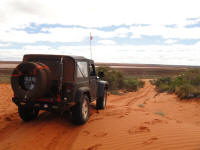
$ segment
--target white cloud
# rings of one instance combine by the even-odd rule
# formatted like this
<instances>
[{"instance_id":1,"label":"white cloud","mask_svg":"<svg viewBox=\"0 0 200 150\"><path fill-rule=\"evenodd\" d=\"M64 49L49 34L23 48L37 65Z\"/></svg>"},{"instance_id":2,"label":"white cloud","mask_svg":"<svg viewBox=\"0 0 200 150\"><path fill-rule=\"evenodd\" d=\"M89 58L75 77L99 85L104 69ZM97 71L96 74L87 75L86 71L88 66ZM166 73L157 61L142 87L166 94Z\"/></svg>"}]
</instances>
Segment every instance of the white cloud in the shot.
<instances>
[{"instance_id":1,"label":"white cloud","mask_svg":"<svg viewBox=\"0 0 200 150\"><path fill-rule=\"evenodd\" d=\"M12 29L8 30L1 30L0 28L0 41L5 42L27 43L33 43L39 41L58 42L80 42L86 39L90 40L89 39L89 33L92 32L92 36L94 36L102 38L124 37L128 32L128 29L126 33L125 30L120 28L116 30L109 32L102 31L97 29L87 29L75 27L67 28L60 27L56 27L54 28L43 28L42 31L48 32L50 33L28 33L25 31Z\"/></svg>"},{"instance_id":2,"label":"white cloud","mask_svg":"<svg viewBox=\"0 0 200 150\"><path fill-rule=\"evenodd\" d=\"M92 36L94 37L98 37L104 39L114 38L116 37L127 38L129 33L130 35L131 33L131 38L141 38L141 36L160 36L165 39L200 39L200 32L199 28L183 28L185 27L170 28L163 26L153 25L149 25L151 26L132 26L128 28L117 28L116 30L110 31L104 31L97 29L89 28L87 29L75 27L66 28L62 27L50 28L43 28L42 31L47 31L50 33L28 33L25 31L11 29L9 30L1 30L0 28L0 41L5 42L27 43L33 43L38 41L57 42L80 42L88 39L89 41L89 33L92 32ZM177 41L168 40L170 41L166 41L169 45Z\"/></svg>"},{"instance_id":3,"label":"white cloud","mask_svg":"<svg viewBox=\"0 0 200 150\"><path fill-rule=\"evenodd\" d=\"M200 39L200 32L199 28L190 28L180 27L180 26L176 28L169 28L164 26L158 25L152 25L148 26L138 26L140 27L134 26L130 28L130 32L132 32L132 38L139 38L143 35L150 36L160 36L167 39L170 38L187 39Z\"/></svg>"},{"instance_id":4,"label":"white cloud","mask_svg":"<svg viewBox=\"0 0 200 150\"><path fill-rule=\"evenodd\" d=\"M162 1L158 0L148 0L150 1L142 0L121 0L117 1L111 0L103 0L99 1L95 0L75 0L71 1L61 0L33 0L35 1L27 0L0 0L0 41L4 42L33 43L37 41L62 42L78 42L83 41L86 37L87 39L90 31L93 35L102 38L127 37L130 32L132 38L139 38L143 35L152 36L159 35L166 39L174 38L185 39L200 39L200 30L197 28L184 28L185 25L189 25L193 23L197 23L200 19L192 20L187 20L187 18L192 18L199 17L200 11L199 7L200 1L196 0L181 0L183 1L175 0ZM78 25L86 27L102 27L114 25L117 26L121 25L142 24L152 24L149 26L136 26L119 28L113 31L105 32L92 28L87 29L79 28L45 28L41 31L49 31L49 34L42 33L30 34L24 31L17 31L12 28L22 28L27 26L31 23L40 24L51 24L74 25ZM163 25L168 24L176 24L178 28L168 28Z\"/></svg>"},{"instance_id":5,"label":"white cloud","mask_svg":"<svg viewBox=\"0 0 200 150\"><path fill-rule=\"evenodd\" d=\"M138 24L142 23L149 24L185 24L185 19L193 17L199 17L200 11L198 6L200 2L197 0L181 0L183 1L175 0L169 0L165 1L157 0L148 0L150 1L142 0L121 0L117 1L113 0L100 0L102 1L94 0L75 0L71 1L61 0L42 0L1 0L0 5L0 18L1 26L7 25L11 27L15 26L26 25L33 22L37 24L43 23L56 24L80 25L90 27L100 27L112 25L131 24Z\"/></svg>"},{"instance_id":6,"label":"white cloud","mask_svg":"<svg viewBox=\"0 0 200 150\"><path fill-rule=\"evenodd\" d=\"M11 45L8 43L0 43L0 47L7 47Z\"/></svg>"},{"instance_id":7,"label":"white cloud","mask_svg":"<svg viewBox=\"0 0 200 150\"><path fill-rule=\"evenodd\" d=\"M187 20L187 18L194 18L199 17L200 11L199 7L200 1L198 0L169 0L165 1L157 0L121 0L117 1L113 0L103 0L99 1L95 0L74 0L72 1L62 0L0 0L0 42L17 43L33 43L38 41L57 42L81 42L87 40L89 41L89 35L90 31L94 37L94 42L100 45L93 47L93 56L96 61L119 62L142 63L180 64L199 65L200 55L199 49L200 44L190 45L189 46L176 44L172 39L200 39L200 32L199 28L186 28L183 26L198 23L199 19L193 20ZM0 60L8 59L12 60L21 59L23 55L28 53L61 54L83 55L86 57L90 57L89 46L70 46L60 47L56 50L52 49L51 46L33 46L27 45L20 49L16 49L10 50L5 48L0 50ZM130 34L132 38L140 38L144 35L149 36L160 36L165 39L169 39L164 42L170 44L167 46L152 45L148 46L142 46L126 45L122 46L109 39L117 37L127 38ZM43 28L42 31L47 31L50 33L37 33L31 34L24 31L15 30L16 28L21 29L30 26L30 23L38 24L50 24L73 25L83 26L88 28L62 28L58 27L54 28ZM139 26L123 27L110 31L103 31L97 28L91 28L94 27L99 27L127 25L131 25L134 24L151 24L148 26ZM163 25L175 24L177 28L168 28ZM103 39L104 41L95 41L95 37ZM6 44L0 45L6 48Z\"/></svg>"},{"instance_id":8,"label":"white cloud","mask_svg":"<svg viewBox=\"0 0 200 150\"><path fill-rule=\"evenodd\" d=\"M126 37L129 32L129 29L123 28L119 28L113 31L108 32L99 30L100 29L87 29L75 27L63 28L65 27L56 27L54 28L42 28L42 31L44 32L35 33L27 33L26 31L20 30L11 29L9 30L1 30L0 28L0 41L5 42L27 43L33 43L39 41L58 42L80 42L86 39L90 40L89 39L89 33L91 32L93 37L94 36L101 38L105 38L122 37ZM47 33L43 33L45 32L49 32Z\"/></svg>"},{"instance_id":9,"label":"white cloud","mask_svg":"<svg viewBox=\"0 0 200 150\"><path fill-rule=\"evenodd\" d=\"M105 45L115 45L117 43L115 41L111 40L102 40L98 41L98 44Z\"/></svg>"},{"instance_id":10,"label":"white cloud","mask_svg":"<svg viewBox=\"0 0 200 150\"><path fill-rule=\"evenodd\" d=\"M38 45L40 46L26 45L24 47L23 45L23 50L25 50L26 52L26 50L34 52L35 51L39 52L40 51L44 51L51 50L51 47L50 46Z\"/></svg>"},{"instance_id":11,"label":"white cloud","mask_svg":"<svg viewBox=\"0 0 200 150\"><path fill-rule=\"evenodd\" d=\"M177 42L177 40L169 39L164 42L167 44L173 44Z\"/></svg>"},{"instance_id":12,"label":"white cloud","mask_svg":"<svg viewBox=\"0 0 200 150\"><path fill-rule=\"evenodd\" d=\"M0 30L0 41L4 42L8 42L25 43L33 43L39 41L58 42L80 42L84 40L84 38L88 38L89 36L89 30L85 29L77 28L52 28L47 30L51 33L48 33L28 33L25 31L10 29L12 30ZM43 29L46 30L48 29Z\"/></svg>"},{"instance_id":13,"label":"white cloud","mask_svg":"<svg viewBox=\"0 0 200 150\"><path fill-rule=\"evenodd\" d=\"M199 49L200 45L200 41L199 43L192 45L187 45L189 46L179 44L175 44L164 46L153 45L145 46L140 46L126 45L122 46L118 45L98 45L92 47L93 59L97 62L108 62L125 63L129 63L152 64L162 64L191 65L200 66L200 53ZM26 46L22 49L13 49L11 50L7 49L1 50L0 60L21 60L24 54L30 54L28 53L39 54L53 54L72 55L76 55L83 56L87 58L90 58L89 46L62 46L56 49L56 50L47 46Z\"/></svg>"}]
</instances>

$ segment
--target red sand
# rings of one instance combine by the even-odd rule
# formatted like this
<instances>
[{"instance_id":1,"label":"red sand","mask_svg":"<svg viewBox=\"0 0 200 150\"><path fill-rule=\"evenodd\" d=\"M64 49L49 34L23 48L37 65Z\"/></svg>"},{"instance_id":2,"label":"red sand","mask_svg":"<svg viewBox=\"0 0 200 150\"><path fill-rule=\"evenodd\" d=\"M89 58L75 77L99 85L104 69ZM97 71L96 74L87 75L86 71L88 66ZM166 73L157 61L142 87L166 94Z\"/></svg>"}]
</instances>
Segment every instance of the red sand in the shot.
<instances>
[{"instance_id":1,"label":"red sand","mask_svg":"<svg viewBox=\"0 0 200 150\"><path fill-rule=\"evenodd\" d=\"M91 104L91 116L88 122L82 126L77 126L72 124L67 116L61 116L45 112L41 112L38 119L27 123L20 120L17 113L17 107L11 102L12 93L9 85L1 84L0 87L0 150L60 150L130 150L134 149L139 150L169 150L196 150L200 149L200 104L197 99L190 101L185 100L181 101L174 95L169 95L165 93L155 96L156 94L153 86L147 81L145 87L137 92L128 93L121 96L111 95L108 98L108 102L106 110L98 111L95 110L95 104Z\"/></svg>"}]
</instances>

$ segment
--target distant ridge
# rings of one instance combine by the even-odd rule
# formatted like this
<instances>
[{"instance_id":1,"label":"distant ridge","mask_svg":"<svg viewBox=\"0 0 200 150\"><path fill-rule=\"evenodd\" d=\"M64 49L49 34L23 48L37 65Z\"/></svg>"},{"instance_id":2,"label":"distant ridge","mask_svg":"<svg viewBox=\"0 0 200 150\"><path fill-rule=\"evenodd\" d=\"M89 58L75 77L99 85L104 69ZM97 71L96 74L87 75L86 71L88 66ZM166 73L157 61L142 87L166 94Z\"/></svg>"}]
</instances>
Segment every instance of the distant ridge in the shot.
<instances>
[{"instance_id":1,"label":"distant ridge","mask_svg":"<svg viewBox=\"0 0 200 150\"><path fill-rule=\"evenodd\" d=\"M6 64L18 64L22 62L20 61L0 61L0 65L1 63Z\"/></svg>"},{"instance_id":2,"label":"distant ridge","mask_svg":"<svg viewBox=\"0 0 200 150\"><path fill-rule=\"evenodd\" d=\"M200 66L196 66L184 65L173 65L157 64L141 64L125 63L109 63L99 62L95 62L95 65L100 66L120 66L120 67L124 66L128 66L143 67L167 67L172 68L170 67L181 68L200 68ZM0 64L17 64L21 63L21 61L0 61Z\"/></svg>"},{"instance_id":3,"label":"distant ridge","mask_svg":"<svg viewBox=\"0 0 200 150\"><path fill-rule=\"evenodd\" d=\"M174 67L189 68L200 68L200 66L196 66L182 65L172 65L158 64L140 64L126 63L108 63L96 62L95 64L99 66L131 66L146 67Z\"/></svg>"}]
</instances>

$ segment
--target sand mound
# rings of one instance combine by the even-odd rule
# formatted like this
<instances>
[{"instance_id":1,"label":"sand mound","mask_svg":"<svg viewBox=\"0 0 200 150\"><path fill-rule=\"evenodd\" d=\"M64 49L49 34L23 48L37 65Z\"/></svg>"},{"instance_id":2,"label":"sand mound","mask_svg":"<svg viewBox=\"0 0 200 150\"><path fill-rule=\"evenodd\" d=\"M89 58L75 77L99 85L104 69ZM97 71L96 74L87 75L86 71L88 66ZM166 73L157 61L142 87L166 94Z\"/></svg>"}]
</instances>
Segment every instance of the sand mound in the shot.
<instances>
[{"instance_id":1,"label":"sand mound","mask_svg":"<svg viewBox=\"0 0 200 150\"><path fill-rule=\"evenodd\" d=\"M147 81L145 87L136 92L127 93L121 96L111 95L108 98L108 106L106 110L96 111L95 108L95 104L91 104L91 116L88 122L82 126L76 126L71 123L68 115L61 116L45 112L41 112L38 119L27 123L23 123L18 116L16 106L11 101L12 93L9 85L4 84L0 85L0 149L15 150L27 149L32 150L38 149L39 150L86 150L109 150L113 149L118 150L133 150L131 149L144 150L166 149L175 150L189 150L200 149L200 104L197 99L192 101L181 101L174 95L169 95L165 93L155 96L156 94L153 86Z\"/></svg>"}]
</instances>

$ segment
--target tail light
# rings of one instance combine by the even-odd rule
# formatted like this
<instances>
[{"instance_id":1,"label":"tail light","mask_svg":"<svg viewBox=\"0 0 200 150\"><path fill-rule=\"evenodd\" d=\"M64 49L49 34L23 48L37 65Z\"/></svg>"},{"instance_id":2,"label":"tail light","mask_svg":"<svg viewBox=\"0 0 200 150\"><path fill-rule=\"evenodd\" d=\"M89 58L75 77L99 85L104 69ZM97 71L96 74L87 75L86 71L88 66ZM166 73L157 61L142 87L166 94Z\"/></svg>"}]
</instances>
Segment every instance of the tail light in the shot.
<instances>
[{"instance_id":1,"label":"tail light","mask_svg":"<svg viewBox=\"0 0 200 150\"><path fill-rule=\"evenodd\" d=\"M66 85L66 92L69 93L72 91L72 85L68 85L70 84Z\"/></svg>"}]
</instances>

